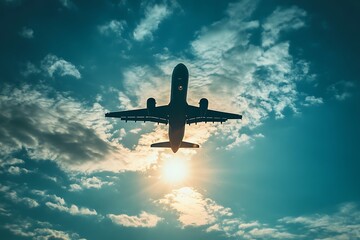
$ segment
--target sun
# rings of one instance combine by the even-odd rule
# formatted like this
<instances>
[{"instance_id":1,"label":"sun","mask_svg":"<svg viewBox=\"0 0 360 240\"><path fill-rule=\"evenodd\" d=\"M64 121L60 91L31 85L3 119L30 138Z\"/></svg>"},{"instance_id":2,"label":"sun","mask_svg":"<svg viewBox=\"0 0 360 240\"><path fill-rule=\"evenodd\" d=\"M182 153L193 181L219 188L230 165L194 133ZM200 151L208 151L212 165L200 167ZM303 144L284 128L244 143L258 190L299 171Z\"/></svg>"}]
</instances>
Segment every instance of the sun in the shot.
<instances>
[{"instance_id":1,"label":"sun","mask_svg":"<svg viewBox=\"0 0 360 240\"><path fill-rule=\"evenodd\" d=\"M176 158L172 158L174 159L170 159L166 160L163 166L162 171L162 179L166 182L174 184L177 183L184 181L187 177L189 173L188 170L187 161L185 160L180 159Z\"/></svg>"}]
</instances>

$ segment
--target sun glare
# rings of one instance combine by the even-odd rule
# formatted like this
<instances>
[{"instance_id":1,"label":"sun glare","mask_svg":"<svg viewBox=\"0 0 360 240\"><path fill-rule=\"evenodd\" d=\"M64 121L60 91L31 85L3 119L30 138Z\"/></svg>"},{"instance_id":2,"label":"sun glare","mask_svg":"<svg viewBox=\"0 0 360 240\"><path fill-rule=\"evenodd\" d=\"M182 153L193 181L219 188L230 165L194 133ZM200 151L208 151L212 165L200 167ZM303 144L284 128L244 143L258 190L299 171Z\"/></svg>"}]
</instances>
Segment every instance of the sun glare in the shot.
<instances>
[{"instance_id":1,"label":"sun glare","mask_svg":"<svg viewBox=\"0 0 360 240\"><path fill-rule=\"evenodd\" d=\"M169 159L164 163L162 171L162 176L163 180L169 183L178 183L185 180L188 175L188 167L186 161L181 159L173 158L175 159Z\"/></svg>"}]
</instances>

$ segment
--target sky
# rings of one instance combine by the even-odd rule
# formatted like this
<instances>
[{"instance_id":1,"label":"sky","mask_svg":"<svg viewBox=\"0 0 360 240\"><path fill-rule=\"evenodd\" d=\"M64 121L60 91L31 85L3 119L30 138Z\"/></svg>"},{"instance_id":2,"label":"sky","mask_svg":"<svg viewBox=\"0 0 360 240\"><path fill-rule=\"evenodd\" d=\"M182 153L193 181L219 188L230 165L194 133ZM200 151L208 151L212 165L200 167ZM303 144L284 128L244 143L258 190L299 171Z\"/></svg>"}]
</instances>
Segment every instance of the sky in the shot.
<instances>
[{"instance_id":1,"label":"sky","mask_svg":"<svg viewBox=\"0 0 360 240\"><path fill-rule=\"evenodd\" d=\"M336 1L253 0L227 1L204 0L94 1L58 0L49 1L1 0L0 5L0 229L1 239L202 239L360 239L360 146L359 41L360 3L354 0ZM154 96L159 106L169 103L171 72L180 61L189 68L188 104L196 105L203 96L209 100L209 109L243 114L243 119L218 123L203 123L186 127L184 140L200 144L200 149L181 149L175 154L169 149L151 149L150 144L168 139L167 126L152 123L128 122L105 118L106 112L146 107L146 100Z\"/></svg>"}]
</instances>

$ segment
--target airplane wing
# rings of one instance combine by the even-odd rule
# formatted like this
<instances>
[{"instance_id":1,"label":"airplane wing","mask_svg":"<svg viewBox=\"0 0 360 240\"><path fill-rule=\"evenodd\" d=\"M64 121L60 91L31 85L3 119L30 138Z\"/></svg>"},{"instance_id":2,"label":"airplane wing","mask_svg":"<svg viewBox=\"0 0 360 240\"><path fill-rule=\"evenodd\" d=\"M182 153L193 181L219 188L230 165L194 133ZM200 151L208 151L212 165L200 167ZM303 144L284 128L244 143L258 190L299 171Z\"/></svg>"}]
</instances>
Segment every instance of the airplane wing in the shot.
<instances>
[{"instance_id":1,"label":"airplane wing","mask_svg":"<svg viewBox=\"0 0 360 240\"><path fill-rule=\"evenodd\" d=\"M203 122L207 123L208 122L221 122L221 123L226 121L229 119L242 119L242 115L223 112L211 110L206 110L205 114L202 114L201 110L199 107L188 105L187 110L187 114L186 123L190 125L190 124L194 123Z\"/></svg>"},{"instance_id":2,"label":"airplane wing","mask_svg":"<svg viewBox=\"0 0 360 240\"><path fill-rule=\"evenodd\" d=\"M109 117L120 118L121 120L130 121L135 121L153 122L165 124L168 124L169 114L169 108L166 104L166 106L160 106L156 107L151 111L150 115L149 112L147 108L142 109L130 110L126 111L114 112L107 113L106 112L105 117Z\"/></svg>"}]
</instances>

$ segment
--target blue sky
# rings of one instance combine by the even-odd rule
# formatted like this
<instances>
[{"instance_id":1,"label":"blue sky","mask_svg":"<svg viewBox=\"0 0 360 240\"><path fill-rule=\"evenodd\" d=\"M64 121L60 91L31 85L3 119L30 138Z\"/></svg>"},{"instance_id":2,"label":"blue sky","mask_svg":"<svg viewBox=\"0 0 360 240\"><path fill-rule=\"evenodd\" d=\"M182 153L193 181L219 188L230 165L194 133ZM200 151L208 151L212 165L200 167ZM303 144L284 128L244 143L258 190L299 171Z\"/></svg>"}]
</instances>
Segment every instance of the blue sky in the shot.
<instances>
[{"instance_id":1,"label":"blue sky","mask_svg":"<svg viewBox=\"0 0 360 240\"><path fill-rule=\"evenodd\" d=\"M2 0L0 4L1 45L0 107L0 233L3 239L279 239L360 239L360 174L359 136L360 106L358 62L360 35L358 28L360 4L356 1L204 1L78 1L72 0L46 1ZM171 72L179 61L187 66L190 72L188 102L195 106L202 97L209 99L209 108L243 114L243 119L222 124L202 124L187 126L184 141L200 143L199 150L180 149L175 155L168 149L150 149L149 144L167 139L167 127L150 123L125 123L115 119L104 119L104 112L146 107L148 97L154 97L160 106L169 102Z\"/></svg>"}]
</instances>

